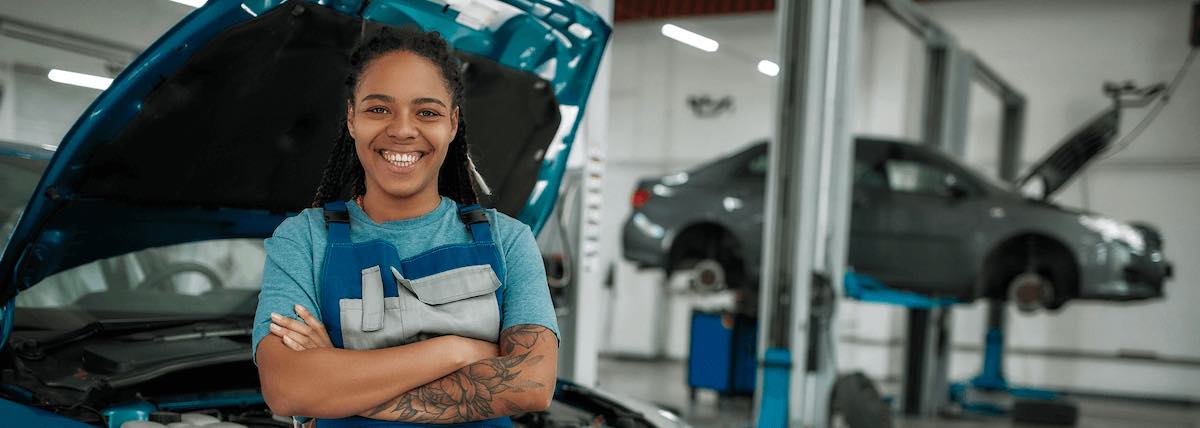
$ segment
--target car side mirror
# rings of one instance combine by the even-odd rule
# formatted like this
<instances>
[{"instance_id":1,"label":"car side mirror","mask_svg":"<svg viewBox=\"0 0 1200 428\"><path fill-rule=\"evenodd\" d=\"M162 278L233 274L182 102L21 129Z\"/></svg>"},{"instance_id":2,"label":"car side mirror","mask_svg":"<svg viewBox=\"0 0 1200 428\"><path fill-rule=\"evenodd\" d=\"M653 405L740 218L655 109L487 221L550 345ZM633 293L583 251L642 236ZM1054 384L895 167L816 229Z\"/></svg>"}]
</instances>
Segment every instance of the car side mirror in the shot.
<instances>
[{"instance_id":1,"label":"car side mirror","mask_svg":"<svg viewBox=\"0 0 1200 428\"><path fill-rule=\"evenodd\" d=\"M951 183L946 188L946 196L952 199L957 200L964 199L970 195L970 193L965 187L958 183Z\"/></svg>"},{"instance_id":2,"label":"car side mirror","mask_svg":"<svg viewBox=\"0 0 1200 428\"><path fill-rule=\"evenodd\" d=\"M943 179L943 195L951 199L956 200L964 199L970 195L968 188L953 174L946 174Z\"/></svg>"}]
</instances>

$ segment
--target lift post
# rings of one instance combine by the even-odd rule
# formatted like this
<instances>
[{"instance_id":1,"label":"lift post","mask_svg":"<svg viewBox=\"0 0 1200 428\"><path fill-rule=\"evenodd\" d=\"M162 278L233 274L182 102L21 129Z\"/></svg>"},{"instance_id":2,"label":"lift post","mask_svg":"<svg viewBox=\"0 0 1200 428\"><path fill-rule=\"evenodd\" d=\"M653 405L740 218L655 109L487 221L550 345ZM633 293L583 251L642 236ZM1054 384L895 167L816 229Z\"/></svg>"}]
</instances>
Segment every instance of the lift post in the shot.
<instances>
[{"instance_id":1,"label":"lift post","mask_svg":"<svg viewBox=\"0 0 1200 428\"><path fill-rule=\"evenodd\" d=\"M923 143L960 159L965 157L971 83L977 82L997 96L1003 104L1002 111L998 171L1002 179L1015 180L1019 165L1026 103L1024 97L989 67L969 52L960 47L954 37L926 15L910 0L873 0L925 42L927 55L922 137ZM950 303L934 305L915 303L911 300L888 302L890 294L882 296L868 295L869 301L899 304L907 308L907 336L905 346L905 370L901 398L903 412L910 415L934 416L947 402L947 375L951 330ZM986 340L990 344L998 342L1000 347L986 353L995 356L996 371L985 370L980 378L986 382L995 375L1004 380L999 368L1003 343L1004 302L989 301L989 327Z\"/></svg>"},{"instance_id":2,"label":"lift post","mask_svg":"<svg viewBox=\"0 0 1200 428\"><path fill-rule=\"evenodd\" d=\"M837 373L833 345L833 307L842 279L846 259L853 146L849 125L858 36L861 26L861 1L812 0L779 3L780 63L776 138L769 148L770 166L767 179L762 279L759 298L758 370L755 399L755 424L760 427L823 427L828 425L830 392Z\"/></svg>"}]
</instances>

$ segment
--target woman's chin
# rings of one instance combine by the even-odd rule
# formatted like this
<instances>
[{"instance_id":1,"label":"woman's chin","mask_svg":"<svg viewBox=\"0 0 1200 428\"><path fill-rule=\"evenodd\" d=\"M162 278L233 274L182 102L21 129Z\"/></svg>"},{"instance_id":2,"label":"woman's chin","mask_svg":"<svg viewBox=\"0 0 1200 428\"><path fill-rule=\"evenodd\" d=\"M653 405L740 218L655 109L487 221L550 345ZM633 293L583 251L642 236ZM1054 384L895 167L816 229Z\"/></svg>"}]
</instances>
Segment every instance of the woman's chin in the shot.
<instances>
[{"instance_id":1,"label":"woman's chin","mask_svg":"<svg viewBox=\"0 0 1200 428\"><path fill-rule=\"evenodd\" d=\"M422 199L425 197L431 197L436 198L437 194L436 190L430 191L424 186L414 183L401 183L403 184L386 185L381 189L388 198L400 200L409 200L409 201Z\"/></svg>"}]
</instances>

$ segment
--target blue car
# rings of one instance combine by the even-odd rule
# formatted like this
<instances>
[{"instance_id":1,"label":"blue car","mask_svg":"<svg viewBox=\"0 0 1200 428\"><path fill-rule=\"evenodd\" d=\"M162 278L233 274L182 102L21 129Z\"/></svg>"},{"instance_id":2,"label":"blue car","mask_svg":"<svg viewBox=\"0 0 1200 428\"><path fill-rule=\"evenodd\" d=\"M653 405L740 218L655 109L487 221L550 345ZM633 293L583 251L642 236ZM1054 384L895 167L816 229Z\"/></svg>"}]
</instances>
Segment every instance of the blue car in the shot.
<instances>
[{"instance_id":1,"label":"blue car","mask_svg":"<svg viewBox=\"0 0 1200 428\"><path fill-rule=\"evenodd\" d=\"M344 115L343 80L349 69L348 53L364 31L379 25L414 25L439 32L454 45L466 68L466 110L486 112L472 117L472 141L480 170L495 190L491 205L539 230L552 210L566 162L610 29L597 15L570 2L555 0L513 0L455 3L389 0L212 1L190 14L140 55L84 113L54 152L16 145L0 145L4 190L1 211L6 241L0 261L0 426L152 427L174 422L220 426L292 426L292 419L273 416L264 403L250 351L250 329L262 275L263 241L288 216L309 206ZM600 421L626 426L682 426L671 414L560 380L554 403L547 412L513 418L521 426L585 425Z\"/></svg>"}]
</instances>

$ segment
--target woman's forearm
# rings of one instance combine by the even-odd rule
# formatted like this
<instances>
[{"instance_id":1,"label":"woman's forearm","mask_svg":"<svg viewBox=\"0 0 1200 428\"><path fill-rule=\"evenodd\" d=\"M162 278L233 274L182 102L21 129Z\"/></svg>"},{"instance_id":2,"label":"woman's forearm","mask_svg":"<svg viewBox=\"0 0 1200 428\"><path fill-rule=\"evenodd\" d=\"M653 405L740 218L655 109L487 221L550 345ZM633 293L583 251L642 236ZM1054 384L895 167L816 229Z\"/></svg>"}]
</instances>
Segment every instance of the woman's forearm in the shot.
<instances>
[{"instance_id":1,"label":"woman's forearm","mask_svg":"<svg viewBox=\"0 0 1200 428\"><path fill-rule=\"evenodd\" d=\"M269 335L261 341L257 352L260 378L265 401L275 414L332 418L346 417L362 413L403 393L448 375L475 361L462 352L455 337L444 336L397 347L373 350L347 350L335 348L312 349L300 352L287 348L277 336Z\"/></svg>"},{"instance_id":2,"label":"woman's forearm","mask_svg":"<svg viewBox=\"0 0 1200 428\"><path fill-rule=\"evenodd\" d=\"M557 341L553 332L543 326L519 325L502 332L500 340L502 356L481 360L438 379L401 394L359 415L375 419L442 424L467 422L542 410L549 406L555 388L557 361Z\"/></svg>"}]
</instances>

